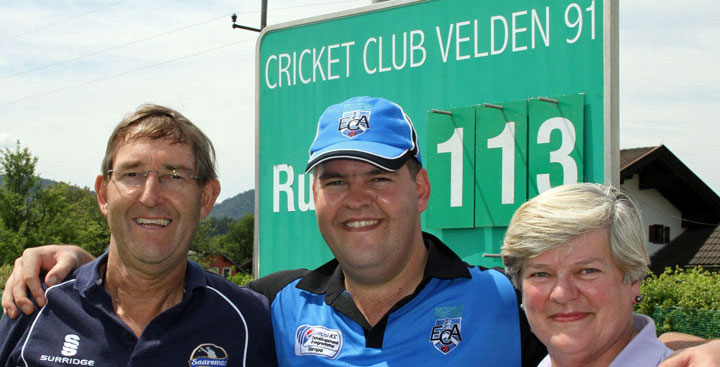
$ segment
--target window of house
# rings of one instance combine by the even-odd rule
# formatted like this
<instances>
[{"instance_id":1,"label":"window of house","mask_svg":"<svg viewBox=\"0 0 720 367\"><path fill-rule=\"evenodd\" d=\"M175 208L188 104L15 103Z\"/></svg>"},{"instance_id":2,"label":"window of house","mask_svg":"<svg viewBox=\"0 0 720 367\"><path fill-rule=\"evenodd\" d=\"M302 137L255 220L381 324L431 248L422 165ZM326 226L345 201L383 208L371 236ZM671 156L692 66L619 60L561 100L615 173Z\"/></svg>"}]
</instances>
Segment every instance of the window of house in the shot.
<instances>
[{"instance_id":1,"label":"window of house","mask_svg":"<svg viewBox=\"0 0 720 367\"><path fill-rule=\"evenodd\" d=\"M659 224L649 225L649 229L648 238L649 242L659 244L666 244L670 242L670 227Z\"/></svg>"},{"instance_id":2,"label":"window of house","mask_svg":"<svg viewBox=\"0 0 720 367\"><path fill-rule=\"evenodd\" d=\"M232 267L224 267L223 270L223 277L228 278L231 276Z\"/></svg>"},{"instance_id":3,"label":"window of house","mask_svg":"<svg viewBox=\"0 0 720 367\"><path fill-rule=\"evenodd\" d=\"M213 272L214 273L219 274L219 268L217 267L211 267L207 268L207 271Z\"/></svg>"}]
</instances>

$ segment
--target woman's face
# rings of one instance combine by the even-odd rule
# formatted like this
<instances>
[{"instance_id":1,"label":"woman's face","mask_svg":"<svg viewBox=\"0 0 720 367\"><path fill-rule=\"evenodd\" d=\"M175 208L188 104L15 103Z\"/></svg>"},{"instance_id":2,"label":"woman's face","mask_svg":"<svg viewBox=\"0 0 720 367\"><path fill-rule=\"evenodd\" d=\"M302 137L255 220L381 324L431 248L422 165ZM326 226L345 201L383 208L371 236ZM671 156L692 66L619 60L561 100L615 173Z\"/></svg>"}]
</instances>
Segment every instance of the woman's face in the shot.
<instances>
[{"instance_id":1,"label":"woman's face","mask_svg":"<svg viewBox=\"0 0 720 367\"><path fill-rule=\"evenodd\" d=\"M523 304L532 330L548 348L551 358L571 358L578 362L608 359L609 364L633 337L632 303L635 296L639 295L640 280L630 284L623 282L623 272L616 264L611 254L607 230L598 230L577 237L558 248L526 261L522 276Z\"/></svg>"}]
</instances>

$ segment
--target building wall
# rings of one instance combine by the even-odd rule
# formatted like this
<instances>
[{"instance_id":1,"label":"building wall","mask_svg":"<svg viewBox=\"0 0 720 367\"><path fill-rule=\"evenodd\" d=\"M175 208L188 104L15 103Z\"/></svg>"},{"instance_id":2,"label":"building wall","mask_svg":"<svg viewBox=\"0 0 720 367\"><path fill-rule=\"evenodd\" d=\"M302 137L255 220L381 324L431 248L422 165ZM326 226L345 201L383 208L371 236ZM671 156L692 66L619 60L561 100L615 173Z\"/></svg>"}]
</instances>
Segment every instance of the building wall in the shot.
<instances>
[{"instance_id":1,"label":"building wall","mask_svg":"<svg viewBox=\"0 0 720 367\"><path fill-rule=\"evenodd\" d=\"M222 256L213 256L207 270L217 273L226 277L230 276L235 275L237 269L233 269L233 264Z\"/></svg>"},{"instance_id":2,"label":"building wall","mask_svg":"<svg viewBox=\"0 0 720 367\"><path fill-rule=\"evenodd\" d=\"M650 225L660 224L670 228L670 239L671 241L684 232L684 230L681 226L681 212L668 201L655 189L639 190L639 175L635 174L631 179L625 180L621 187L626 192L633 198L640 209L644 225L645 235L647 238ZM652 243L647 242L649 255L651 256L665 245Z\"/></svg>"}]
</instances>

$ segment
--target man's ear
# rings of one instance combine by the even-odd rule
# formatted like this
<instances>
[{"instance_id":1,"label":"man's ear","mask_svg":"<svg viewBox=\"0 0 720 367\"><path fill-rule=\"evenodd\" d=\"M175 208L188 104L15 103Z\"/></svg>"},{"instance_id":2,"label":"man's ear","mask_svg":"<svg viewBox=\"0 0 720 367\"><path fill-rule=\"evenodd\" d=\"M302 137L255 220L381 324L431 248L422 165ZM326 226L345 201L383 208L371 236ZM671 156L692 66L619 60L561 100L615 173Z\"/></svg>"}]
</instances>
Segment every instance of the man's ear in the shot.
<instances>
[{"instance_id":1,"label":"man's ear","mask_svg":"<svg viewBox=\"0 0 720 367\"><path fill-rule=\"evenodd\" d=\"M415 179L416 183L416 187L418 198L418 212L424 212L427 208L430 196L430 184L428 174L425 168L421 168L418 172Z\"/></svg>"},{"instance_id":2,"label":"man's ear","mask_svg":"<svg viewBox=\"0 0 720 367\"><path fill-rule=\"evenodd\" d=\"M201 206L200 219L204 219L212 210L221 190L219 180L213 179L206 182L202 188L201 199Z\"/></svg>"},{"instance_id":3,"label":"man's ear","mask_svg":"<svg viewBox=\"0 0 720 367\"><path fill-rule=\"evenodd\" d=\"M95 190L98 203L100 209L103 215L107 216L107 186L108 182L105 179L103 175L97 175L95 183Z\"/></svg>"}]
</instances>

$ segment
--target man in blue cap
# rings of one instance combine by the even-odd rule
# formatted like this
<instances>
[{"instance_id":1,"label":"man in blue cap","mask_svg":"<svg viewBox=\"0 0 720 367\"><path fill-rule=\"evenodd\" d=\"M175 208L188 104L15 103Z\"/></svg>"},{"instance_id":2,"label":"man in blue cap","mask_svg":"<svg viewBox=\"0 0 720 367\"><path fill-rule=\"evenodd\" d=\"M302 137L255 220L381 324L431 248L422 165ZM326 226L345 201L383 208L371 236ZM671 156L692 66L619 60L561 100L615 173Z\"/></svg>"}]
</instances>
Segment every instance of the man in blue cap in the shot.
<instances>
[{"instance_id":1,"label":"man in blue cap","mask_svg":"<svg viewBox=\"0 0 720 367\"><path fill-rule=\"evenodd\" d=\"M267 295L272 303L272 313L279 364L292 366L394 365L521 366L521 339L531 343L530 335L521 335L521 317L512 285L504 275L496 271L467 265L436 237L421 231L420 215L427 207L430 191L430 182L422 161L413 124L400 106L382 98L356 97L327 108L320 118L316 137L310 148L306 171L312 171L316 214L320 232L336 258L314 271L294 270L276 273L255 282L252 287ZM528 363L535 358L534 353L527 353Z\"/></svg>"},{"instance_id":2,"label":"man in blue cap","mask_svg":"<svg viewBox=\"0 0 720 367\"><path fill-rule=\"evenodd\" d=\"M420 215L427 207L430 191L428 175L423 167L414 126L400 106L382 98L356 97L327 108L320 118L306 170L314 175L313 190L319 230L336 258L314 270L299 269L277 272L253 282L250 286L270 299L278 362L282 366L436 366L535 366L547 351L531 333L510 281L498 271L468 265L437 238L421 230ZM28 260L29 268L37 268L42 261L38 257ZM10 307L9 297L3 297L3 307ZM705 349L705 361L717 357L709 353ZM62 274L53 269L50 274Z\"/></svg>"}]
</instances>

